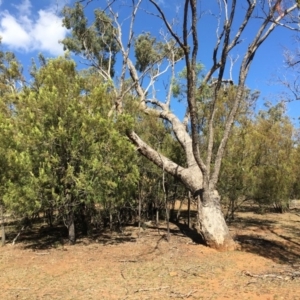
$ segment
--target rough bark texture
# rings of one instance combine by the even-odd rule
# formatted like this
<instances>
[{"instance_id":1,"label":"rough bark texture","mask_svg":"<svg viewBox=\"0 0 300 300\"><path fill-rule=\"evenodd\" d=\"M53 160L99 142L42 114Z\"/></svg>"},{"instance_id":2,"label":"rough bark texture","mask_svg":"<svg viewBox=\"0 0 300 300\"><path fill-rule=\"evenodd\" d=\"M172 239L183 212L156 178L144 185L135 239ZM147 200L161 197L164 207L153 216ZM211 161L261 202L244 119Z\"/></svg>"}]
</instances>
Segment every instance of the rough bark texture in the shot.
<instances>
[{"instance_id":1,"label":"rough bark texture","mask_svg":"<svg viewBox=\"0 0 300 300\"><path fill-rule=\"evenodd\" d=\"M206 195L204 194L204 199L201 199L201 205L199 205L198 210L200 224L198 224L197 229L204 239L207 245L212 248L222 251L234 250L237 247L231 236L227 225L224 218L221 208L220 201L219 193L215 190ZM205 199L207 197L210 199Z\"/></svg>"}]
</instances>

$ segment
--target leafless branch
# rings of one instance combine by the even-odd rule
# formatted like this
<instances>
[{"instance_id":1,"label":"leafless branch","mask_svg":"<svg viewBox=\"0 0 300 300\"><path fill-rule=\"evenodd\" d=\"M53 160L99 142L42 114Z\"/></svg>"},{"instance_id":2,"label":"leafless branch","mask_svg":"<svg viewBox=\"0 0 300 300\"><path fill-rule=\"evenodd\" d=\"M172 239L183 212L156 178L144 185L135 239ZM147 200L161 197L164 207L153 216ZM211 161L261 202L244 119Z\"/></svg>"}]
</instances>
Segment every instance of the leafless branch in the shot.
<instances>
[{"instance_id":1,"label":"leafless branch","mask_svg":"<svg viewBox=\"0 0 300 300\"><path fill-rule=\"evenodd\" d=\"M173 30L166 17L160 6L153 0L149 0L156 8L160 15L162 19L168 30L173 37L180 46L183 50L184 48L184 44L183 44L178 36Z\"/></svg>"}]
</instances>

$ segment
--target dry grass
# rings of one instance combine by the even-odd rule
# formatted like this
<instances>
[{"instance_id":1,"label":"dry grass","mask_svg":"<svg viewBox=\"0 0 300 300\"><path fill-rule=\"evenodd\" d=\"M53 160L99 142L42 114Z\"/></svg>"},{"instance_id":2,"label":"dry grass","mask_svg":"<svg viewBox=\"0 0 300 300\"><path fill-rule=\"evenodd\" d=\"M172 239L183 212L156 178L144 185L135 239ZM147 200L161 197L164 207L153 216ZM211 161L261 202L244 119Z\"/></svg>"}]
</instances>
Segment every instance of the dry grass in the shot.
<instances>
[{"instance_id":1,"label":"dry grass","mask_svg":"<svg viewBox=\"0 0 300 300\"><path fill-rule=\"evenodd\" d=\"M14 246L7 245L0 249L0 280L1 292L0 299L125 299L300 299L300 278L288 276L289 272L300 271L300 216L294 213L261 215L249 212L238 213L237 220L230 225L231 231L240 244L242 251L236 251L220 253L201 245L195 244L174 225L172 225L172 235L169 243L164 239L165 228L163 223L159 232L154 228L149 228L142 232L139 238L137 228L128 227L123 235L103 233L97 240L80 239L75 246L64 245L64 237L57 238L58 233L44 232L43 239L37 242L37 230L22 234L18 243ZM261 275L266 274L274 274L282 277L252 277L245 274Z\"/></svg>"}]
</instances>

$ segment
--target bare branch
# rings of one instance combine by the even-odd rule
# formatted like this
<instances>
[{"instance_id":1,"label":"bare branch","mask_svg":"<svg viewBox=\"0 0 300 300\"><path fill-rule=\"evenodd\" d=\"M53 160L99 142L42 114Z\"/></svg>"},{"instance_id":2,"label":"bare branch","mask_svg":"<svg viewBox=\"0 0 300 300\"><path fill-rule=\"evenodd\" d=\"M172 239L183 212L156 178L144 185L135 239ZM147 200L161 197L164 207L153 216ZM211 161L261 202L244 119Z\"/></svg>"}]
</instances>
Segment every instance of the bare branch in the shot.
<instances>
[{"instance_id":1,"label":"bare branch","mask_svg":"<svg viewBox=\"0 0 300 300\"><path fill-rule=\"evenodd\" d=\"M158 11L168 30L173 37L183 50L184 48L184 44L183 44L178 36L173 30L171 26L167 20L165 15L160 6L153 0L149 0L156 8Z\"/></svg>"}]
</instances>

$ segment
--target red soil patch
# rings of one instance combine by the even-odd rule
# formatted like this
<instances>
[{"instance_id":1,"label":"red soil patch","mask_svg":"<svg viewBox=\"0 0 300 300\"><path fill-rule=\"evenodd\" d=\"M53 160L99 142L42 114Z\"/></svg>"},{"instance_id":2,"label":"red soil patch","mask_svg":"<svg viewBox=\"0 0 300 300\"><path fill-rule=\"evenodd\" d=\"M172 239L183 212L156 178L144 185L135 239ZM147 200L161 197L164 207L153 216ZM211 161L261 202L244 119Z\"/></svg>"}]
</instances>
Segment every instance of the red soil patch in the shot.
<instances>
[{"instance_id":1,"label":"red soil patch","mask_svg":"<svg viewBox=\"0 0 300 300\"><path fill-rule=\"evenodd\" d=\"M300 299L300 277L290 277L291 272L300 272L300 233L297 217L278 221L278 214L260 219L260 215L240 214L241 220L231 226L232 232L240 243L242 251L218 252L201 245L197 245L181 233L174 224L171 228L173 232L170 242L166 241L162 231L158 232L155 228L148 228L137 238L137 228L128 227L123 235L113 235L111 239L94 241L82 239L74 246L53 245L46 249L40 250L21 242L15 246L7 245L0 249L0 273L1 299L7 300L16 299L159 299ZM256 277L254 275L275 275L272 277ZM294 227L294 234L290 233Z\"/></svg>"}]
</instances>

